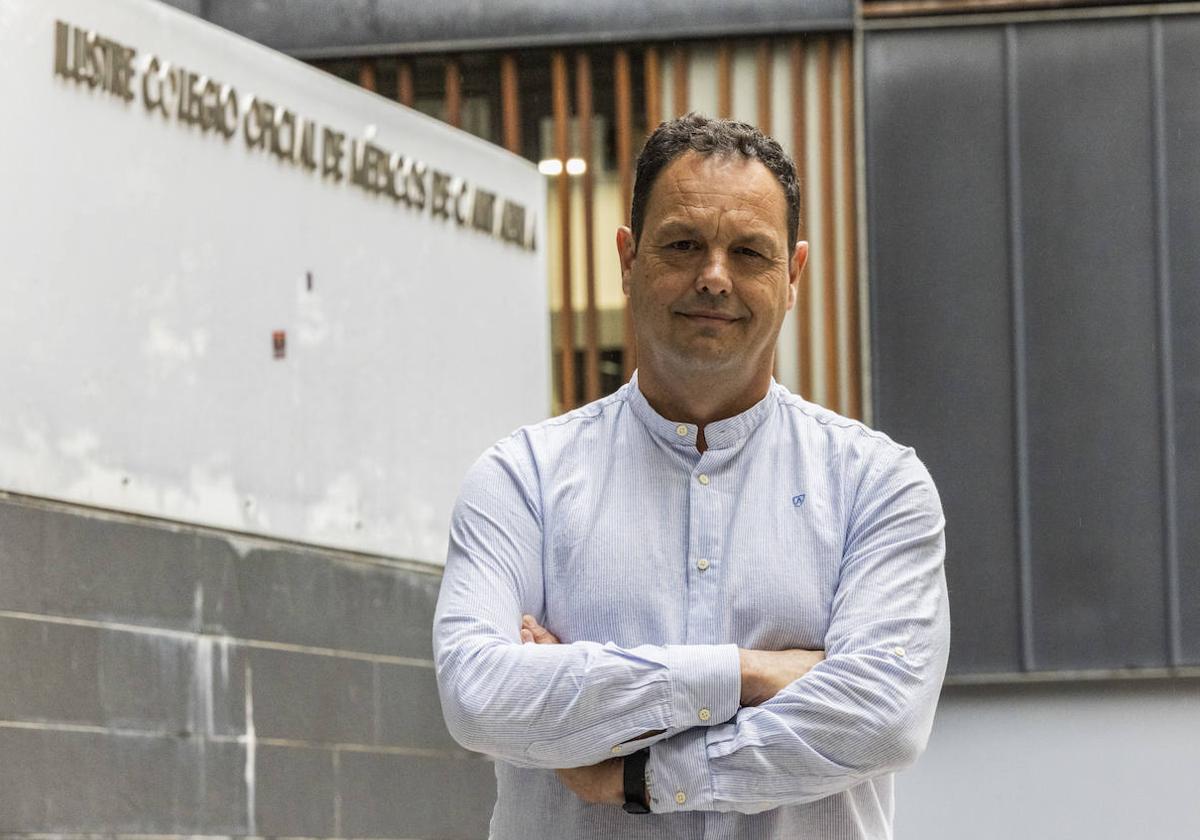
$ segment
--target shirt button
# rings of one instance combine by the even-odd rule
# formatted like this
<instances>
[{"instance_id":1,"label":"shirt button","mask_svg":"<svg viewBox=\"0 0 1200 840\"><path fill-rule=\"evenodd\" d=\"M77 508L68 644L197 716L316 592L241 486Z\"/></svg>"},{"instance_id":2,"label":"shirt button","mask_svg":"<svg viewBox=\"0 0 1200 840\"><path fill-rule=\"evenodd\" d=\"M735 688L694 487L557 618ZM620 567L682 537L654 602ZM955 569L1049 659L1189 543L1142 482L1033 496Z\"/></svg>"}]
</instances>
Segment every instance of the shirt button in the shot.
<instances>
[{"instance_id":1,"label":"shirt button","mask_svg":"<svg viewBox=\"0 0 1200 840\"><path fill-rule=\"evenodd\" d=\"M703 485L709 485L709 477L705 474L699 474L698 479L699 483Z\"/></svg>"},{"instance_id":2,"label":"shirt button","mask_svg":"<svg viewBox=\"0 0 1200 840\"><path fill-rule=\"evenodd\" d=\"M678 436L683 437L688 434L688 428L685 424L681 424L676 427L676 432Z\"/></svg>"},{"instance_id":3,"label":"shirt button","mask_svg":"<svg viewBox=\"0 0 1200 840\"><path fill-rule=\"evenodd\" d=\"M685 804L687 799L686 794L682 791L678 791L675 795L675 800L679 805Z\"/></svg>"},{"instance_id":4,"label":"shirt button","mask_svg":"<svg viewBox=\"0 0 1200 840\"><path fill-rule=\"evenodd\" d=\"M701 721L706 721L710 720L711 716L711 711L707 708L701 708L698 713L698 716Z\"/></svg>"},{"instance_id":5,"label":"shirt button","mask_svg":"<svg viewBox=\"0 0 1200 840\"><path fill-rule=\"evenodd\" d=\"M701 571L705 571L710 567L710 563L708 559L704 558L699 558L696 563L696 567Z\"/></svg>"},{"instance_id":6,"label":"shirt button","mask_svg":"<svg viewBox=\"0 0 1200 840\"><path fill-rule=\"evenodd\" d=\"M618 754L622 752L622 748L620 745L616 745L611 748L611 752L614 754Z\"/></svg>"},{"instance_id":7,"label":"shirt button","mask_svg":"<svg viewBox=\"0 0 1200 840\"><path fill-rule=\"evenodd\" d=\"M892 652L897 656L902 658L906 656L906 651L904 647L898 646L894 647Z\"/></svg>"}]
</instances>

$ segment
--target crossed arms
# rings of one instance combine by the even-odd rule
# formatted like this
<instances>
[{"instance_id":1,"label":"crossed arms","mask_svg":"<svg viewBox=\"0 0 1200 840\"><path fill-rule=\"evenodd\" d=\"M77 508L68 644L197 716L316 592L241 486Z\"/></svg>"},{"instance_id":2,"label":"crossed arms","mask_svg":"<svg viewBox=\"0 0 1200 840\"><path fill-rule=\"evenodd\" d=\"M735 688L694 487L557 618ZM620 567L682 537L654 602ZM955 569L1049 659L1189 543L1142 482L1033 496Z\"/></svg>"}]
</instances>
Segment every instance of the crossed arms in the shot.
<instances>
[{"instance_id":1,"label":"crossed arms","mask_svg":"<svg viewBox=\"0 0 1200 840\"><path fill-rule=\"evenodd\" d=\"M743 707L757 705L769 699L806 673L825 657L823 651L796 649L777 651L739 650L740 688L740 702ZM613 758L595 765L578 768L560 768L555 771L566 787L583 800L590 803L620 805L625 801L623 758ZM560 640L531 616L526 614L523 618L519 635L523 644L560 644ZM643 791L643 803L650 804L650 791ZM642 734L643 740L663 733L651 732Z\"/></svg>"},{"instance_id":2,"label":"crossed arms","mask_svg":"<svg viewBox=\"0 0 1200 840\"><path fill-rule=\"evenodd\" d=\"M788 673L784 666L767 676L755 666L787 652L743 652L733 645L642 645L626 648L584 640L565 644L521 644L521 616L542 614L542 524L533 469L496 450L478 462L467 479L452 521L451 546L434 628L435 656L444 714L451 734L464 746L520 766L553 769L592 767L653 743L649 767L656 791L654 811L709 810L752 812L819 799L911 763L925 745L944 671L948 646L948 614L942 569L943 522L933 483L909 449L871 471L849 521L838 586L831 605L823 659ZM613 801L608 790L596 790L596 801Z\"/></svg>"}]
</instances>

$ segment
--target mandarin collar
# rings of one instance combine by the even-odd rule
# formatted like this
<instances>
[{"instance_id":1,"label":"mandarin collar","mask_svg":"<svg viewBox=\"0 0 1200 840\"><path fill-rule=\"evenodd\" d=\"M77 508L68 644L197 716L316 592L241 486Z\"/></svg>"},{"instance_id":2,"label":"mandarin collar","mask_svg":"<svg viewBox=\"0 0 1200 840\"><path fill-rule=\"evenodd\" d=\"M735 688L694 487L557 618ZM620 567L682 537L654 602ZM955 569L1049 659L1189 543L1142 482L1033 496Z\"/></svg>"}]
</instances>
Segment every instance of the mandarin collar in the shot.
<instances>
[{"instance_id":1,"label":"mandarin collar","mask_svg":"<svg viewBox=\"0 0 1200 840\"><path fill-rule=\"evenodd\" d=\"M776 391L779 386L772 377L767 394L760 401L739 414L710 423L704 427L707 450L734 448L741 445L765 420L777 398ZM695 424L669 420L656 412L639 388L636 369L626 386L627 394L626 398L636 416L649 431L664 442L678 447L695 449L699 427Z\"/></svg>"}]
</instances>

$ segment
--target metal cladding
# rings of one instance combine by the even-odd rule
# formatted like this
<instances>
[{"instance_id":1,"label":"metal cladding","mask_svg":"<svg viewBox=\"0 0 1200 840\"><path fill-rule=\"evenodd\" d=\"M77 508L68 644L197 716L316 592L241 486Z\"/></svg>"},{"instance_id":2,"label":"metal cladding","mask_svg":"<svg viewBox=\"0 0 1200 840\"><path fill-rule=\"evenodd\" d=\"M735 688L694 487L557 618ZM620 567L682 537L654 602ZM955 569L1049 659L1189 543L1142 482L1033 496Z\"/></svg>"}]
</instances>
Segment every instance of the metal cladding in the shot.
<instances>
[{"instance_id":1,"label":"metal cladding","mask_svg":"<svg viewBox=\"0 0 1200 840\"><path fill-rule=\"evenodd\" d=\"M522 0L501 4L454 0L417 6L404 0L261 0L250 5L239 0L167 0L172 4L252 39L293 55L310 58L388 53L541 46L606 41L628 41L845 30L853 26L854 4L848 0L722 0L663 0L651 4L622 0L576 3L565 0Z\"/></svg>"}]
</instances>

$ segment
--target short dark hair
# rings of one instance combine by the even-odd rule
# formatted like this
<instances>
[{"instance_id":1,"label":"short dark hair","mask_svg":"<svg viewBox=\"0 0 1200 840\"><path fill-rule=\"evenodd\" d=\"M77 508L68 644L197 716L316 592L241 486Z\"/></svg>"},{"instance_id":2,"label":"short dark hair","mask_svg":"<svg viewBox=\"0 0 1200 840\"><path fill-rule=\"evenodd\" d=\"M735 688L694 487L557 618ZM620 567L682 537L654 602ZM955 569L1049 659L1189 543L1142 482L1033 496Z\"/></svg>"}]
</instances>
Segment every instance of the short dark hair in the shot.
<instances>
[{"instance_id":1,"label":"short dark hair","mask_svg":"<svg viewBox=\"0 0 1200 840\"><path fill-rule=\"evenodd\" d=\"M793 247L798 237L800 209L800 190L794 163L775 140L750 124L722 119L713 119L694 112L660 124L648 138L638 158L631 208L631 227L635 243L639 242L644 223L646 207L653 185L664 168L687 151L694 151L702 155L738 153L747 158L757 159L773 174L783 189L787 204L788 246Z\"/></svg>"}]
</instances>

